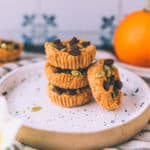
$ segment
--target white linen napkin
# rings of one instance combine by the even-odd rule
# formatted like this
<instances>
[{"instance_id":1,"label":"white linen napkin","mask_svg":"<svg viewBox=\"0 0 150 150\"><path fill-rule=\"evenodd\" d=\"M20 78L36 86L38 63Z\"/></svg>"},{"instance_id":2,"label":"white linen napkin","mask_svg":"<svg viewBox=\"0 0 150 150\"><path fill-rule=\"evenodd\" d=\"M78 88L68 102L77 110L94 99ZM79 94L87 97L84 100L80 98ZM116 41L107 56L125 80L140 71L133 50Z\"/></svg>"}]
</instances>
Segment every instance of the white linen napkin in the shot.
<instances>
[{"instance_id":1,"label":"white linen napkin","mask_svg":"<svg viewBox=\"0 0 150 150\"><path fill-rule=\"evenodd\" d=\"M1 96L0 97L0 150L4 150L9 148L13 142L17 133L18 129L20 128L22 123L21 122L20 120L11 116L8 112L6 101L5 97Z\"/></svg>"}]
</instances>

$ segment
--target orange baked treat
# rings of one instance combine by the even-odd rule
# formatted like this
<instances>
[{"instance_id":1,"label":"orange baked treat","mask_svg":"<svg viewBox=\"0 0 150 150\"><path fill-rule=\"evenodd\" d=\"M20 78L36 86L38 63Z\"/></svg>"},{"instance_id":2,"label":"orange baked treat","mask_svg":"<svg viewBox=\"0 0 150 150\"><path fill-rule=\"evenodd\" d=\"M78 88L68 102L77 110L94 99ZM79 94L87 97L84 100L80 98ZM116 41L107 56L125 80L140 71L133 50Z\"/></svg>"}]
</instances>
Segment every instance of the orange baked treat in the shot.
<instances>
[{"instance_id":1,"label":"orange baked treat","mask_svg":"<svg viewBox=\"0 0 150 150\"><path fill-rule=\"evenodd\" d=\"M82 88L76 89L66 89L60 88L51 84L52 83L49 83L48 88L48 95L51 101L57 105L64 107L73 107L80 106L89 102L92 98L92 96L90 88L87 86Z\"/></svg>"},{"instance_id":2,"label":"orange baked treat","mask_svg":"<svg viewBox=\"0 0 150 150\"><path fill-rule=\"evenodd\" d=\"M45 71L48 81L53 84L62 88L69 89L74 89L84 87L88 85L87 74L87 69L89 68L79 69L75 70L63 69L56 67L51 66L49 63L46 63L45 67Z\"/></svg>"},{"instance_id":3,"label":"orange baked treat","mask_svg":"<svg viewBox=\"0 0 150 150\"><path fill-rule=\"evenodd\" d=\"M78 39L75 37L74 36L71 40L63 41L61 41L58 39L53 42L46 42L45 44L45 48L47 60L52 66L58 67L62 69L75 69L84 68L88 67L95 58L96 51L96 47L92 44L90 42L79 39Z\"/></svg>"},{"instance_id":4,"label":"orange baked treat","mask_svg":"<svg viewBox=\"0 0 150 150\"><path fill-rule=\"evenodd\" d=\"M119 108L121 104L122 94L121 87L122 89L122 83L120 80L118 69L113 65L114 61L111 59L102 59L97 62L92 66L89 68L88 73L88 78L89 84L91 88L93 96L95 99L104 109L109 110L115 110Z\"/></svg>"},{"instance_id":5,"label":"orange baked treat","mask_svg":"<svg viewBox=\"0 0 150 150\"><path fill-rule=\"evenodd\" d=\"M19 58L21 54L21 53L23 50L23 44L19 43L17 43L13 41L0 40L0 62L6 62L13 61Z\"/></svg>"}]
</instances>

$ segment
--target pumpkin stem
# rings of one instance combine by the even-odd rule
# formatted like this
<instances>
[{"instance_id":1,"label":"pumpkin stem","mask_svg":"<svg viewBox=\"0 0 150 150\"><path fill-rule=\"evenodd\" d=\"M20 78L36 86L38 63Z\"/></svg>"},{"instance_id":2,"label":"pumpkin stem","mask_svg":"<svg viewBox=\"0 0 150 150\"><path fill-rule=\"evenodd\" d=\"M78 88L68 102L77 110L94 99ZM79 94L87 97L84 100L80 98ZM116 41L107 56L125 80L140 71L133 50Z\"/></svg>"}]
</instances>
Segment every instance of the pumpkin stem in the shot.
<instances>
[{"instance_id":1,"label":"pumpkin stem","mask_svg":"<svg viewBox=\"0 0 150 150\"><path fill-rule=\"evenodd\" d=\"M146 11L150 12L150 0L147 0L147 4L145 8Z\"/></svg>"}]
</instances>

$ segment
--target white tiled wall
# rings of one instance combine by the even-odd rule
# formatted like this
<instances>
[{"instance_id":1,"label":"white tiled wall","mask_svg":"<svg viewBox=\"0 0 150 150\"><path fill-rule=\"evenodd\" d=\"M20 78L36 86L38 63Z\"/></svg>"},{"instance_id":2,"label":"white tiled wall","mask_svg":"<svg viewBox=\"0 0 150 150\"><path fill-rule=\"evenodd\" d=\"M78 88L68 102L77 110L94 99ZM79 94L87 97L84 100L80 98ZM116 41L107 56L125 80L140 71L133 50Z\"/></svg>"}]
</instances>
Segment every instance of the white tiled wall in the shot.
<instances>
[{"instance_id":1,"label":"white tiled wall","mask_svg":"<svg viewBox=\"0 0 150 150\"><path fill-rule=\"evenodd\" d=\"M37 0L0 0L0 20L1 18L0 25L0 37L8 38L17 40L21 41L22 40L21 36L21 32L22 26L23 15L26 14L38 13L37 8L37 4L36 6Z\"/></svg>"},{"instance_id":2,"label":"white tiled wall","mask_svg":"<svg viewBox=\"0 0 150 150\"><path fill-rule=\"evenodd\" d=\"M91 40L96 43L100 43L99 38L103 31L100 27L102 23L102 16L109 17L113 15L115 16L115 20L114 24L117 24L118 20L127 14L137 9L141 9L146 5L146 0L0 0L0 20L1 18L0 25L0 37L9 38L19 40L23 40L22 35L23 33L27 33L31 32L31 28L29 29L22 26L23 20L23 15L28 15L35 14L36 18L35 22L42 28L37 29L36 32L43 32L42 25L44 29L43 19L42 18L42 14L53 15L53 13L56 17L57 28L50 27L48 30L48 34L54 34L62 38L68 38L74 35L82 37ZM42 42L41 36L37 42ZM38 35L40 34L35 34Z\"/></svg>"},{"instance_id":3,"label":"white tiled wall","mask_svg":"<svg viewBox=\"0 0 150 150\"><path fill-rule=\"evenodd\" d=\"M127 14L137 10L143 9L146 5L147 4L147 0L122 0L122 13L123 15L127 15Z\"/></svg>"},{"instance_id":4,"label":"white tiled wall","mask_svg":"<svg viewBox=\"0 0 150 150\"><path fill-rule=\"evenodd\" d=\"M6 29L10 30L13 29L17 29L21 27L22 18L23 14L26 14L37 13L37 9L36 2L38 0L0 0L0 19L1 17L0 26L0 30Z\"/></svg>"},{"instance_id":5,"label":"white tiled wall","mask_svg":"<svg viewBox=\"0 0 150 150\"><path fill-rule=\"evenodd\" d=\"M46 12L50 14L55 14L58 16L57 19L59 25L59 29L62 30L77 31L75 30L82 31L98 31L99 29L100 20L102 15L106 15L105 16L114 14L115 16L117 13L117 4L118 0L113 0L113 8L110 4L109 6L110 0L104 0L106 1L98 0L94 0L96 1L90 0L51 0L52 4L51 5L47 5L49 2L49 0L43 0L41 4L42 4L41 11L42 9L42 13Z\"/></svg>"}]
</instances>

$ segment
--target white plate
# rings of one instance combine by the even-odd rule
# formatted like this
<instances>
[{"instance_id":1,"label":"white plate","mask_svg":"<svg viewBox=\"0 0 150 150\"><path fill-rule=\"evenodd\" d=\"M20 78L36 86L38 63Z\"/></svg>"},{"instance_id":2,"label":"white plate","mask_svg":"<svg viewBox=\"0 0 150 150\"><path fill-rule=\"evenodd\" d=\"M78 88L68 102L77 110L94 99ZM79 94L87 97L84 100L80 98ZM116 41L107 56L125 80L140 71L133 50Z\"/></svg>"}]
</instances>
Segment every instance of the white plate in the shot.
<instances>
[{"instance_id":1,"label":"white plate","mask_svg":"<svg viewBox=\"0 0 150 150\"><path fill-rule=\"evenodd\" d=\"M122 62L121 62L118 60L117 60L116 56L112 54L109 52L102 50L97 50L97 56L96 54L97 58L96 56L97 59L104 58L111 58L118 61L119 62L118 65L120 65L120 66L125 68L133 72L142 77L146 78L150 78L150 68L142 67L135 66Z\"/></svg>"},{"instance_id":2,"label":"white plate","mask_svg":"<svg viewBox=\"0 0 150 150\"><path fill-rule=\"evenodd\" d=\"M21 119L24 123L25 126L34 129L39 129L43 131L52 132L71 134L87 134L106 131L112 129L119 127L122 127L126 124L130 124L130 122L141 116L148 108L150 104L150 92L149 88L144 81L134 74L124 69L120 68L119 69L123 83L123 91L124 95L122 104L120 109L111 112L103 110L96 102L92 102L86 105L80 107L72 108L64 108L56 106L49 101L46 91L47 86L47 82L46 78L44 74L44 61L39 63L30 65L30 66L23 67L10 73L10 74L4 77L0 82L0 93L6 94L7 102L10 113L14 116ZM34 112L31 111L33 106L39 106L43 108L40 111ZM142 126L139 122L140 127L137 126L136 132L140 130ZM147 122L149 118L147 117L143 124ZM115 142L107 145L117 144L117 141ZM30 143L30 140L28 143L35 146L36 144ZM120 142L128 138L123 138L123 140L119 141ZM22 138L20 136L20 141ZM102 145L99 143L100 147ZM131 136L136 133L133 133ZM121 134L121 132L117 134ZM36 137L33 138L36 139Z\"/></svg>"},{"instance_id":3,"label":"white plate","mask_svg":"<svg viewBox=\"0 0 150 150\"><path fill-rule=\"evenodd\" d=\"M120 62L119 65L127 69L132 71L138 75L142 77L150 79L150 68L141 67L135 66Z\"/></svg>"}]
</instances>

